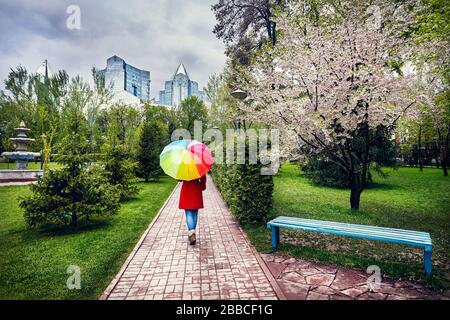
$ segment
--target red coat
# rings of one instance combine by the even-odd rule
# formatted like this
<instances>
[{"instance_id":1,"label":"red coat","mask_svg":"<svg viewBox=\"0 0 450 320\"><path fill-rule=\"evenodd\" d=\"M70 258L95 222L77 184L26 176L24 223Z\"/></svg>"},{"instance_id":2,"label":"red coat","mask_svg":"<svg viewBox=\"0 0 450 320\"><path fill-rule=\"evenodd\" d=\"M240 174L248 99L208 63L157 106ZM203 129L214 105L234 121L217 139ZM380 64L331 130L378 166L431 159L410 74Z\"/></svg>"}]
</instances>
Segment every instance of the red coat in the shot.
<instances>
[{"instance_id":1,"label":"red coat","mask_svg":"<svg viewBox=\"0 0 450 320\"><path fill-rule=\"evenodd\" d=\"M188 181L183 181L182 188L181 187L179 206L180 209L189 209L193 210L203 208L203 202L202 191L206 189L206 176L203 176L199 179Z\"/></svg>"}]
</instances>

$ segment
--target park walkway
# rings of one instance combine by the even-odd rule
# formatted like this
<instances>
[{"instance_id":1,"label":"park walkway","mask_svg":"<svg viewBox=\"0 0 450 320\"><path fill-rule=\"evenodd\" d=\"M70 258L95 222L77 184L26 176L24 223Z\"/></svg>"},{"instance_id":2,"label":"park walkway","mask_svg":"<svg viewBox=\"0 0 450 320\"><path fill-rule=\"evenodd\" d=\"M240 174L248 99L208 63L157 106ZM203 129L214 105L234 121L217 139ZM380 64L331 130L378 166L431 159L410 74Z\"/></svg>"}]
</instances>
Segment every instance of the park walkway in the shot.
<instances>
[{"instance_id":1,"label":"park walkway","mask_svg":"<svg viewBox=\"0 0 450 320\"><path fill-rule=\"evenodd\" d=\"M260 256L256 252L234 218L230 213L214 184L208 179L204 200L205 209L200 210L197 228L197 243L194 247L188 244L184 212L178 208L180 183L175 189L130 255L121 270L102 295L100 299L276 299L284 297L276 282Z\"/></svg>"},{"instance_id":2,"label":"park walkway","mask_svg":"<svg viewBox=\"0 0 450 320\"><path fill-rule=\"evenodd\" d=\"M180 185L176 187L141 238L117 275L99 299L233 299L270 299L319 300L354 299L358 300L425 299L449 299L448 292L443 296L415 282L383 278L378 290L372 291L368 284L370 275L362 271L324 264L276 254L258 254L229 211L213 182L209 178L204 196L205 209L200 210L197 231L197 244L191 247L188 243L184 212L178 208Z\"/></svg>"}]
</instances>

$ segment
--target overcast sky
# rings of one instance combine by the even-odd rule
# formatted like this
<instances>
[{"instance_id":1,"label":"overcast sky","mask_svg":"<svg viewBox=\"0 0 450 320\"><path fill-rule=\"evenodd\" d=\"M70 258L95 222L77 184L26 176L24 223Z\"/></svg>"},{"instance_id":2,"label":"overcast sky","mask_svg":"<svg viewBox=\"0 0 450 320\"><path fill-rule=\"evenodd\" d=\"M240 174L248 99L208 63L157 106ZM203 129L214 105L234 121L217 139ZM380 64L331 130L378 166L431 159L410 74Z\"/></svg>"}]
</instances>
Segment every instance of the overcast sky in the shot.
<instances>
[{"instance_id":1,"label":"overcast sky","mask_svg":"<svg viewBox=\"0 0 450 320\"><path fill-rule=\"evenodd\" d=\"M191 78L199 82L200 87L205 86L210 74L221 70L225 62L224 47L211 31L216 21L210 7L216 0L72 0L68 1L54 0L0 0L0 78L2 83L0 87L4 88L3 82L11 68L21 64L34 73L46 58L53 70L64 69L72 76L78 74L90 81L90 67L105 68L107 58L115 54L123 58L128 63L142 69L149 70L151 74L151 96L156 97L159 90L163 89L163 83L171 77L180 61L184 63ZM71 30L65 25L70 15L66 12L69 5L79 5L81 28Z\"/></svg>"}]
</instances>

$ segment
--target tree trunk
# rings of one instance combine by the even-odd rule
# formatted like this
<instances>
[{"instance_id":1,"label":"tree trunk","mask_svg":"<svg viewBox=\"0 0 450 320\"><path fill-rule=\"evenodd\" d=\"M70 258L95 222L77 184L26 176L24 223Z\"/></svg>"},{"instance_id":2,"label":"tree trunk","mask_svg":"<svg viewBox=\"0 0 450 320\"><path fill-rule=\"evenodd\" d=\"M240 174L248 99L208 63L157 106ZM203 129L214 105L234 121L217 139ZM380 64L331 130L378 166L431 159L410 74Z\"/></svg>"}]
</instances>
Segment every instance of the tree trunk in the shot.
<instances>
[{"instance_id":1,"label":"tree trunk","mask_svg":"<svg viewBox=\"0 0 450 320\"><path fill-rule=\"evenodd\" d=\"M276 22L272 22L272 44L275 45L277 40L276 33Z\"/></svg>"},{"instance_id":2,"label":"tree trunk","mask_svg":"<svg viewBox=\"0 0 450 320\"><path fill-rule=\"evenodd\" d=\"M77 226L77 218L78 218L76 213L72 213L72 217L71 215L72 220L71 225L73 226Z\"/></svg>"},{"instance_id":3,"label":"tree trunk","mask_svg":"<svg viewBox=\"0 0 450 320\"><path fill-rule=\"evenodd\" d=\"M360 209L359 208L360 202L360 197L362 192L364 188L363 182L360 175L361 174L355 173L352 175L351 184L350 205L351 209L356 210Z\"/></svg>"},{"instance_id":4,"label":"tree trunk","mask_svg":"<svg viewBox=\"0 0 450 320\"><path fill-rule=\"evenodd\" d=\"M440 136L439 137L439 153L441 162L441 166L443 170L444 176L448 176L448 148L449 144L450 128L449 129L449 133L448 133L446 138L445 139Z\"/></svg>"},{"instance_id":5,"label":"tree trunk","mask_svg":"<svg viewBox=\"0 0 450 320\"><path fill-rule=\"evenodd\" d=\"M418 143L418 155L419 165L420 171L423 171L422 151L421 148L421 136L422 130L421 126L419 126Z\"/></svg>"},{"instance_id":6,"label":"tree trunk","mask_svg":"<svg viewBox=\"0 0 450 320\"><path fill-rule=\"evenodd\" d=\"M441 166L443 170L444 176L448 176L448 167L447 150L445 148L441 148Z\"/></svg>"},{"instance_id":7,"label":"tree trunk","mask_svg":"<svg viewBox=\"0 0 450 320\"><path fill-rule=\"evenodd\" d=\"M360 209L359 208L360 202L360 197L362 192L362 188L356 186L352 186L351 188L350 203L351 209L356 210Z\"/></svg>"}]
</instances>

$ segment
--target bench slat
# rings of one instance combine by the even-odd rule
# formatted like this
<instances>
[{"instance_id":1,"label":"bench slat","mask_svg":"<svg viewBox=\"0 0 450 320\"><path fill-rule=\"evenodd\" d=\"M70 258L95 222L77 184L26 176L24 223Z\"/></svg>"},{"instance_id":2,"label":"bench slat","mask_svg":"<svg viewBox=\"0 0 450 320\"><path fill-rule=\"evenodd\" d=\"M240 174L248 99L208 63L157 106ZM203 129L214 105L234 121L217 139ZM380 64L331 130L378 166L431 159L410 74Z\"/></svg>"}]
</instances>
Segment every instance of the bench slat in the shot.
<instances>
[{"instance_id":1,"label":"bench slat","mask_svg":"<svg viewBox=\"0 0 450 320\"><path fill-rule=\"evenodd\" d=\"M308 226L316 228L333 229L339 230L347 232L354 232L365 233L369 235L376 235L390 237L400 238L410 240L414 240L422 242L431 242L429 234L422 232L414 234L405 234L399 233L395 230L390 230L386 228L379 229L378 227L367 228L364 226L348 224L343 224L339 223L335 224L318 224L314 222L303 221L299 222L291 219L277 219L268 223L282 223L289 224L295 226L300 225L304 226Z\"/></svg>"},{"instance_id":2,"label":"bench slat","mask_svg":"<svg viewBox=\"0 0 450 320\"><path fill-rule=\"evenodd\" d=\"M314 230L318 232L329 233L338 233L342 235L348 235L346 236L357 235L360 237L371 238L376 238L380 240L388 241L392 242L396 242L400 241L415 245L431 245L430 241L426 239L420 240L393 236L389 235L389 236L381 234L366 232L351 231L338 229L328 228L322 228L302 226L298 226L287 224L277 224L281 226L292 227L299 229Z\"/></svg>"},{"instance_id":3,"label":"bench slat","mask_svg":"<svg viewBox=\"0 0 450 320\"><path fill-rule=\"evenodd\" d=\"M431 242L431 239L428 234L424 234L420 236L412 236L404 235L392 232L379 231L375 229L359 229L352 226L327 226L305 223L297 223L293 221L284 221L280 220L274 223L277 224L286 224L295 227L301 226L302 227L308 227L326 231L329 230L336 230L347 233L357 233L361 235L376 235L380 237L393 238L398 239L402 239L410 241L414 241L427 244Z\"/></svg>"},{"instance_id":4,"label":"bench slat","mask_svg":"<svg viewBox=\"0 0 450 320\"><path fill-rule=\"evenodd\" d=\"M363 231L355 229L334 228L326 227L320 227L304 225L300 226L287 223L278 223L275 225L288 225L292 227L299 228L306 228L304 227L315 229L319 231L325 232L329 232L330 230L334 231L338 231L344 234L357 234L363 236L375 236L379 238L386 239L404 240L413 243L424 244L431 244L431 239L428 237L420 238L416 238L400 236L395 234L391 234L381 233L373 231Z\"/></svg>"},{"instance_id":5,"label":"bench slat","mask_svg":"<svg viewBox=\"0 0 450 320\"><path fill-rule=\"evenodd\" d=\"M283 216L275 219L270 222L289 222L299 224L305 224L318 226L341 227L353 228L361 230L368 230L372 231L374 230L380 232L393 233L406 236L419 237L428 236L429 234L425 232L416 231L412 231L399 229L380 227L364 225L348 224L347 223L333 222L306 219L298 218L300 219L289 217L283 217Z\"/></svg>"},{"instance_id":6,"label":"bench slat","mask_svg":"<svg viewBox=\"0 0 450 320\"><path fill-rule=\"evenodd\" d=\"M416 246L420 246L431 245L431 242L419 242L414 240L410 240L402 238L389 237L376 235L372 235L367 233L353 232L347 232L339 230L333 229L322 229L314 227L302 226L297 226L290 224L286 224L278 223L274 226L293 228L301 230L317 232L337 235L341 235L350 237L366 239L371 240L377 240L411 245Z\"/></svg>"},{"instance_id":7,"label":"bench slat","mask_svg":"<svg viewBox=\"0 0 450 320\"><path fill-rule=\"evenodd\" d=\"M391 242L396 242L419 246L432 245L431 239L429 234L425 232L417 232L414 234L405 234L397 232L398 229L393 229L350 224L340 223L320 223L323 221L317 220L312 220L291 218L287 219L284 217L278 217L267 224L284 227L300 229L302 230L350 236L354 235L355 237L386 241Z\"/></svg>"},{"instance_id":8,"label":"bench slat","mask_svg":"<svg viewBox=\"0 0 450 320\"><path fill-rule=\"evenodd\" d=\"M409 230L390 228L374 226L365 225L347 224L349 223L334 222L318 220L298 218L292 217L280 216L270 222L273 222L289 220L301 223L315 224L319 225L336 226L348 226L354 227L360 229L375 230L391 232L395 232L400 234L411 235L413 236L418 235L418 236L425 235L430 235L425 232Z\"/></svg>"}]
</instances>

